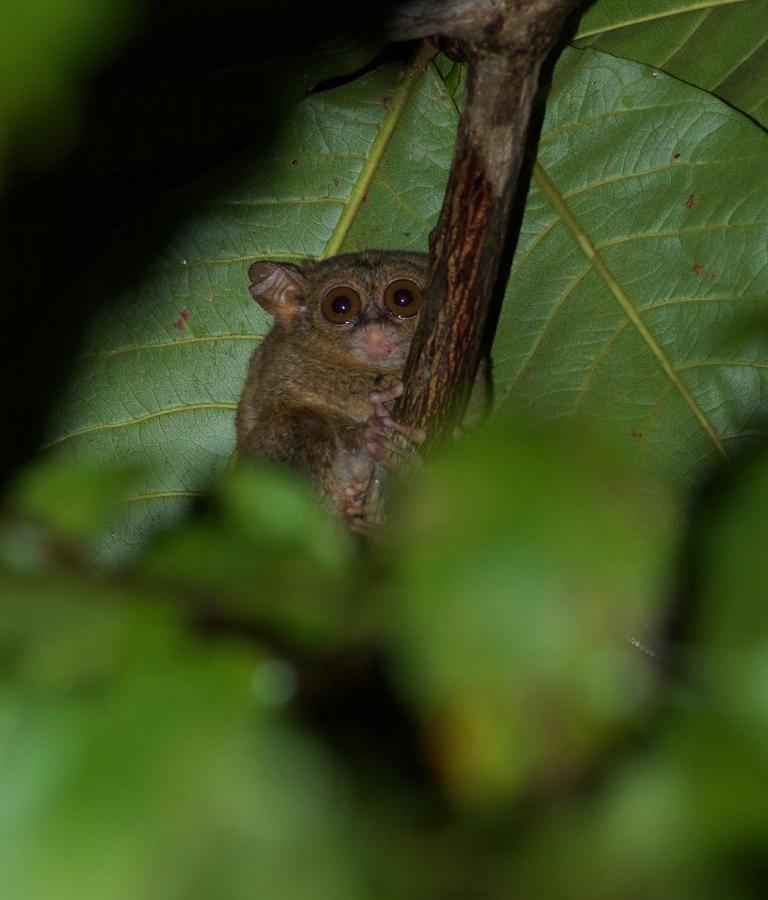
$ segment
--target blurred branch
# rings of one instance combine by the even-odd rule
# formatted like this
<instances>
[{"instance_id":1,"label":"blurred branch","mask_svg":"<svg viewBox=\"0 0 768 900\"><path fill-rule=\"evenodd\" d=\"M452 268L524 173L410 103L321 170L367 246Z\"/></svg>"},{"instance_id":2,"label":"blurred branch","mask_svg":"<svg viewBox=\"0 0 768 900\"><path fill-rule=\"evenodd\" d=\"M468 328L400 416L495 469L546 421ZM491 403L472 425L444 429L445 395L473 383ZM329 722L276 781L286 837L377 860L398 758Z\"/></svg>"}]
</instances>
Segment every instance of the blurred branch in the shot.
<instances>
[{"instance_id":1,"label":"blurred branch","mask_svg":"<svg viewBox=\"0 0 768 900\"><path fill-rule=\"evenodd\" d=\"M424 37L436 34L444 34L456 39L469 40L482 40L485 29L498 15L504 15L505 8L510 5L502 0L404 0L389 15L386 25L387 36L392 40L406 40ZM516 5L526 5L524 1Z\"/></svg>"}]
</instances>

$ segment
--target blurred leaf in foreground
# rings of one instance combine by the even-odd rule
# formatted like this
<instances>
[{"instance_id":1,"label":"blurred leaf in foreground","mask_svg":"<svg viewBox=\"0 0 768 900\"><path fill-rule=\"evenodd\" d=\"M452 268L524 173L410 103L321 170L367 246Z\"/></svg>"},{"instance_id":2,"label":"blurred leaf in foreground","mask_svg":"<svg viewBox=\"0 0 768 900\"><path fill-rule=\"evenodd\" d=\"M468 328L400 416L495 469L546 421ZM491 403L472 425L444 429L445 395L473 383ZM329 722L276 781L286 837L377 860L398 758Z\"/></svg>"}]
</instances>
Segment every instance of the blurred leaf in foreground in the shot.
<instances>
[{"instance_id":1,"label":"blurred leaf in foreground","mask_svg":"<svg viewBox=\"0 0 768 900\"><path fill-rule=\"evenodd\" d=\"M79 114L78 92L86 74L105 57L113 45L130 33L136 14L136 0L37 0L33 3L10 0L3 7L0 34L0 184L2 185L7 156L14 151L28 163L45 163L66 148L77 131Z\"/></svg>"},{"instance_id":2,"label":"blurred leaf in foreground","mask_svg":"<svg viewBox=\"0 0 768 900\"><path fill-rule=\"evenodd\" d=\"M234 613L246 620L257 619L296 641L333 641L343 634L349 620L347 583L353 558L353 547L348 535L321 508L307 486L293 473L273 467L240 465L217 485L211 514L194 517L157 539L149 548L139 569L153 581L194 592L216 611Z\"/></svg>"},{"instance_id":3,"label":"blurred leaf in foreground","mask_svg":"<svg viewBox=\"0 0 768 900\"><path fill-rule=\"evenodd\" d=\"M764 859L768 856L768 637L768 560L765 553L768 531L765 512L768 501L768 459L763 451L752 459L721 490L712 514L703 519L699 547L699 593L692 612L695 621L688 659L692 680L699 690L705 713L689 714L681 740L689 758L697 796L711 811L703 823L715 848L738 842Z\"/></svg>"},{"instance_id":4,"label":"blurred leaf in foreground","mask_svg":"<svg viewBox=\"0 0 768 900\"><path fill-rule=\"evenodd\" d=\"M649 698L650 678L646 661L625 639L641 621L652 622L664 590L671 515L652 483L642 483L619 460L575 428L532 431L504 423L448 450L412 487L393 519L384 550L394 569L391 601L394 605L393 652L402 689L422 719L428 751L449 791L459 802L501 804L536 785L561 786L577 779L592 756L631 724Z\"/></svg>"},{"instance_id":5,"label":"blurred leaf in foreground","mask_svg":"<svg viewBox=\"0 0 768 900\"><path fill-rule=\"evenodd\" d=\"M765 599L768 594L768 564L763 551L768 537L764 511L768 502L768 459L761 453L721 486L712 505L700 508L694 525L696 576L688 612L692 625L680 660L687 690L685 703L675 702L679 692L670 691L668 712L655 732L646 732L642 747L622 762L586 801L579 799L567 808L541 818L509 858L509 877L523 894L545 900L635 898L763 898L765 863L768 853L768 626Z\"/></svg>"},{"instance_id":6,"label":"blurred leaf in foreground","mask_svg":"<svg viewBox=\"0 0 768 900\"><path fill-rule=\"evenodd\" d=\"M349 845L345 789L318 747L280 719L273 706L261 704L263 654L226 642L204 645L180 630L158 596L140 600L133 593L77 580L20 580L2 576L4 607L0 615L0 728L2 753L0 837L0 892L5 900L177 898L207 900L260 896L296 900L337 900L364 896Z\"/></svg>"},{"instance_id":7,"label":"blurred leaf in foreground","mask_svg":"<svg viewBox=\"0 0 768 900\"><path fill-rule=\"evenodd\" d=\"M13 511L50 530L59 538L78 543L84 543L102 531L115 516L115 506L136 481L141 467L128 465L109 465L99 468L74 465L64 459L42 458L27 466L16 478L9 491L8 502Z\"/></svg>"}]
</instances>

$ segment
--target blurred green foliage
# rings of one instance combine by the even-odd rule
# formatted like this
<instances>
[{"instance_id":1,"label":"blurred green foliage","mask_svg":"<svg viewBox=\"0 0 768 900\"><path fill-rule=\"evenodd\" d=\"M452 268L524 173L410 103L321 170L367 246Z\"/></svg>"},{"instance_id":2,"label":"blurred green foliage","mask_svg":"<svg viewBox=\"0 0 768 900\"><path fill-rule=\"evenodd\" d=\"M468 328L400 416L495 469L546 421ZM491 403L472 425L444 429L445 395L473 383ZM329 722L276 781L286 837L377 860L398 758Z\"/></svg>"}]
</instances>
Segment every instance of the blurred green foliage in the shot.
<instances>
[{"instance_id":1,"label":"blurred green foliage","mask_svg":"<svg viewBox=\"0 0 768 900\"><path fill-rule=\"evenodd\" d=\"M649 689L649 666L625 638L643 623L654 622L668 563L671 510L664 508L663 495L638 476L632 478L618 456L594 444L582 426L531 432L506 422L450 449L405 496L385 546L392 572L393 639L405 693L422 716L436 764L456 799L502 806L537 784L568 784L616 732L625 728L641 710Z\"/></svg>"},{"instance_id":2,"label":"blurred green foliage","mask_svg":"<svg viewBox=\"0 0 768 900\"><path fill-rule=\"evenodd\" d=\"M763 897L768 836L768 564L765 560L768 457L757 453L686 514L678 499L699 474L692 462L659 479L575 419L545 428L499 417L431 462L395 496L389 522L372 548L360 546L322 513L304 485L287 472L258 467L231 470L186 518L161 530L120 568L96 569L93 544L120 525L125 497L145 475L147 453L123 452L96 467L43 458L19 473L0 503L0 893L3 900L177 898L426 899ZM0 177L13 153L41 163L62 150L77 128L77 86L137 20L133 4L90 0L42 0L3 9L0 33ZM720 371L716 385L752 438L761 436L760 381L730 380ZM424 117L437 95L445 102L461 87L458 70L443 67L444 83L432 72L411 107ZM371 73L377 117L388 116L396 81L387 70ZM665 460L696 457L679 428L669 426ZM643 36L627 12L620 26L599 28L633 46ZM628 395L616 390L606 401L631 439ZM542 370L554 377L577 371L557 346ZM751 31L741 9L727 65ZM754 331L747 361L759 367L765 336ZM659 640L673 609L681 623L671 645ZM355 56L316 69L328 76L355 68ZM687 108L701 95L665 81ZM566 322L567 345L578 354L595 340L577 341ZM658 0L661 18L681 10L677 0ZM721 293L715 279L693 270L697 284ZM689 349L692 333L685 322L673 337ZM279 102L307 88L304 71ZM750 73L763 67L756 49L746 60ZM197 378L210 355L206 349L190 370ZM706 327L716 361L723 347ZM740 342L735 371L747 371ZM723 440L733 438L731 421L722 421ZM170 134L163 153L181 142ZM622 67L603 59L605 73Z\"/></svg>"},{"instance_id":3,"label":"blurred green foliage","mask_svg":"<svg viewBox=\"0 0 768 900\"><path fill-rule=\"evenodd\" d=\"M350 618L353 601L347 581L353 562L353 549L349 536L317 505L306 486L284 471L245 466L221 480L211 513L188 522L160 537L148 550L138 569L154 583L180 585L207 601L212 609L248 618L256 617L278 633L286 633L292 641L313 646L333 646L344 634L344 623Z\"/></svg>"},{"instance_id":4,"label":"blurred green foliage","mask_svg":"<svg viewBox=\"0 0 768 900\"><path fill-rule=\"evenodd\" d=\"M21 0L7 0L0 12L0 188L4 183L9 156L36 165L50 162L71 145L78 132L80 117L80 95L87 76L131 35L137 23L140 6L138 0L36 0L32 3Z\"/></svg>"},{"instance_id":5,"label":"blurred green foliage","mask_svg":"<svg viewBox=\"0 0 768 900\"><path fill-rule=\"evenodd\" d=\"M226 640L211 646L186 632L162 595L96 584L76 577L24 581L5 576L2 581L4 607L0 637L3 664L0 715L3 749L3 813L0 819L0 884L3 897L24 899L100 897L231 898L250 896L322 898L358 896L356 867L345 860L350 824L343 780L319 747L263 701L253 686L268 658L263 651Z\"/></svg>"},{"instance_id":6,"label":"blurred green foliage","mask_svg":"<svg viewBox=\"0 0 768 900\"><path fill-rule=\"evenodd\" d=\"M0 730L3 752L0 883L3 897L281 897L322 898L483 896L587 897L754 896L768 832L765 617L762 608L768 577L760 561L768 462L763 456L723 489L692 539L699 555L696 578L686 589L692 624L672 675L633 645L632 636L657 631L679 576L681 516L656 484L577 424L544 428L497 421L452 447L400 489L388 524L374 547L364 552L339 531L290 473L257 467L229 472L205 509L154 540L139 560L110 576L90 568L79 523L70 542L57 514L63 495L43 465L20 475L19 485L49 485L49 492L13 489L11 497L35 497L6 511L0 545L34 521L38 542L50 546L35 569L12 573L7 558L0 576ZM74 482L86 498L106 481L97 471Z\"/></svg>"}]
</instances>

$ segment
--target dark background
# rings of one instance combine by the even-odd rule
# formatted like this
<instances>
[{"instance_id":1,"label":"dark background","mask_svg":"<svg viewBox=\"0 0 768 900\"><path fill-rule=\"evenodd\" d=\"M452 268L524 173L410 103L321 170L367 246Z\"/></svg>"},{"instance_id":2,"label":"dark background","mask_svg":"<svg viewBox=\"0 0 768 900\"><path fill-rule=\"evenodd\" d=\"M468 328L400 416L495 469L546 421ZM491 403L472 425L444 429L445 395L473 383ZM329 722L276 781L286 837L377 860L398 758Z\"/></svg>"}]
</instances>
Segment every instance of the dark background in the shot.
<instances>
[{"instance_id":1,"label":"dark background","mask_svg":"<svg viewBox=\"0 0 768 900\"><path fill-rule=\"evenodd\" d=\"M46 168L30 168L18 152L11 160L5 191L0 198L0 225L3 254L0 332L4 365L2 396L5 441L0 452L0 477L5 482L12 471L39 446L46 415L64 379L83 328L94 308L125 281L134 279L149 261L147 254L121 241L121 231L137 210L161 195L189 184L247 146L268 143L280 110L282 73L293 75L310 53L334 53L368 45L371 58L381 52L385 19L393 3L367 3L362 19L358 5L348 1L309 5L293 0L270 2L227 0L195 5L181 0L137 4L139 25L107 64L90 73L82 98L82 122L73 148ZM353 75L306 85L306 92L332 86ZM383 51L390 57L408 49L395 47ZM175 206L177 216L184 214L184 203ZM265 65L276 67L264 78Z\"/></svg>"}]
</instances>

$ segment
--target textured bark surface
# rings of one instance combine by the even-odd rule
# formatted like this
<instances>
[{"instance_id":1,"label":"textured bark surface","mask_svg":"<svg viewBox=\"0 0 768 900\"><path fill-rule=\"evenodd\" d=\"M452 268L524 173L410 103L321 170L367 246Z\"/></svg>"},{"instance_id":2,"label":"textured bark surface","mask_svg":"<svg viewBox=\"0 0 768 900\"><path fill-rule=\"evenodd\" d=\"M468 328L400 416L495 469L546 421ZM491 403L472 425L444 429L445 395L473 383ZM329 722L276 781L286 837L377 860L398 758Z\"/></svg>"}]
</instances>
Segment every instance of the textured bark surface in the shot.
<instances>
[{"instance_id":1,"label":"textured bark surface","mask_svg":"<svg viewBox=\"0 0 768 900\"><path fill-rule=\"evenodd\" d=\"M557 41L566 18L578 5L577 0L490 0L475 2L440 3L417 0L401 5L391 24L391 33L411 37L436 31L459 40L469 63L467 93L457 135L451 171L440 218L431 238L431 272L421 319L404 374L405 392L393 409L394 419L427 431L427 450L443 439L460 420L481 357L482 341L509 227L510 213L520 172L533 102L542 64ZM376 478L370 502L381 511L382 499L381 478Z\"/></svg>"},{"instance_id":2,"label":"textured bark surface","mask_svg":"<svg viewBox=\"0 0 768 900\"><path fill-rule=\"evenodd\" d=\"M474 110L462 120L442 214L431 240L431 271L424 311L404 375L406 391L394 416L405 423L427 429L430 444L439 441L460 416L469 388L477 372L482 341L507 230L507 224L522 157L529 110L536 87L539 67L532 71L517 59L502 55L473 58L470 51L470 70L465 109Z\"/></svg>"},{"instance_id":3,"label":"textured bark surface","mask_svg":"<svg viewBox=\"0 0 768 900\"><path fill-rule=\"evenodd\" d=\"M469 386L476 375L491 300L508 231L510 212L521 167L532 106L542 64L556 42L566 16L577 4L571 0L543 0L500 2L456 5L464 17L469 14L463 7L473 6L477 16L482 9L486 21L460 19L454 30L444 29L449 36L463 38L462 48L469 61L467 94L458 132L450 177L440 219L431 239L431 273L424 311L403 378L406 390L393 413L401 422L426 429L430 445L440 441L452 428L463 411Z\"/></svg>"}]
</instances>

